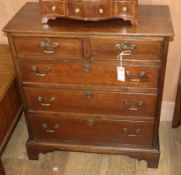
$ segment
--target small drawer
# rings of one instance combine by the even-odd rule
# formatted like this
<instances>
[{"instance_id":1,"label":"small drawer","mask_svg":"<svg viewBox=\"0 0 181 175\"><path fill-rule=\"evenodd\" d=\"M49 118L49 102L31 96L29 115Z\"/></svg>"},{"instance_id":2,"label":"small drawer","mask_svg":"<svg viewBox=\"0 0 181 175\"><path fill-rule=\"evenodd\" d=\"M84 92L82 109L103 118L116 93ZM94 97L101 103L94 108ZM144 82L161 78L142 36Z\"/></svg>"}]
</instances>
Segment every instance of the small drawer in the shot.
<instances>
[{"instance_id":1,"label":"small drawer","mask_svg":"<svg viewBox=\"0 0 181 175\"><path fill-rule=\"evenodd\" d=\"M158 65L152 65L139 62L139 66L132 62L133 63L123 62L126 72L126 81L119 81L117 77L117 66L121 63L117 62L111 62L101 61L103 62L81 63L77 62L71 63L64 62L56 64L51 63L31 62L19 62L19 66L22 78L24 84L37 83L53 84L70 85L94 86L110 87L111 89L113 86L118 88L123 87L128 87L151 88L158 88L158 82L160 66Z\"/></svg>"},{"instance_id":2,"label":"small drawer","mask_svg":"<svg viewBox=\"0 0 181 175\"><path fill-rule=\"evenodd\" d=\"M109 3L97 3L96 8L96 13L97 13L96 17L99 18L103 18L101 19L106 18L104 19L109 18L110 18L114 15L112 15L113 11L112 13L113 8L113 4L111 2Z\"/></svg>"},{"instance_id":3,"label":"small drawer","mask_svg":"<svg viewBox=\"0 0 181 175\"><path fill-rule=\"evenodd\" d=\"M88 118L84 117L64 116L65 117L60 116L56 116L45 114L41 117L37 116L33 116L29 117L31 125L32 132L35 139L50 141L69 143L85 144L96 145L102 144L107 145L118 145L125 144L140 145L144 145L151 146L153 137L153 126L154 128L153 122L148 122L140 121L136 122L130 121L123 121L119 120L103 119L91 118L91 116Z\"/></svg>"},{"instance_id":4,"label":"small drawer","mask_svg":"<svg viewBox=\"0 0 181 175\"><path fill-rule=\"evenodd\" d=\"M66 2L57 0L52 0L54 1L41 1L42 9L43 16L53 17L56 16L54 17L61 16L66 16Z\"/></svg>"},{"instance_id":5,"label":"small drawer","mask_svg":"<svg viewBox=\"0 0 181 175\"><path fill-rule=\"evenodd\" d=\"M120 92L112 92L85 90L72 90L66 89L34 88L30 88L26 87L24 89L29 111L44 111L59 112L76 113L99 114L104 115L127 116L155 117L155 113L157 94L129 93L128 94Z\"/></svg>"},{"instance_id":6,"label":"small drawer","mask_svg":"<svg viewBox=\"0 0 181 175\"><path fill-rule=\"evenodd\" d=\"M118 59L119 54L123 51L129 51L129 55L122 56L124 57L122 58L131 59L150 60L156 60L160 59L161 49L161 42L159 41L130 40L126 40L120 39L121 40L114 39L116 40L110 39L97 39L99 38L93 39L93 37L90 41L91 45L91 59L103 59L108 60L112 59L113 60Z\"/></svg>"},{"instance_id":7,"label":"small drawer","mask_svg":"<svg viewBox=\"0 0 181 175\"><path fill-rule=\"evenodd\" d=\"M115 15L116 17L123 16L133 16L135 12L134 13L135 7L135 2L131 1L121 1L123 2L119 1L121 2L117 1L119 2L115 2Z\"/></svg>"},{"instance_id":8,"label":"small drawer","mask_svg":"<svg viewBox=\"0 0 181 175\"><path fill-rule=\"evenodd\" d=\"M112 2L108 3L68 3L68 17L78 19L82 19L86 20L87 19L91 20L106 19L112 17Z\"/></svg>"},{"instance_id":9,"label":"small drawer","mask_svg":"<svg viewBox=\"0 0 181 175\"><path fill-rule=\"evenodd\" d=\"M83 19L86 15L86 13L89 13L85 11L84 6L80 3L68 3L68 16L72 18ZM87 10L89 10L88 8Z\"/></svg>"},{"instance_id":10,"label":"small drawer","mask_svg":"<svg viewBox=\"0 0 181 175\"><path fill-rule=\"evenodd\" d=\"M26 58L31 57L31 59L35 58L44 59L46 58L52 60L63 58L65 58L80 59L82 56L82 47L83 47L81 39L66 38L46 37L32 37L34 36L25 37L21 36L23 37L14 37L14 40L16 51L18 58L25 59L23 58L28 59Z\"/></svg>"}]
</instances>

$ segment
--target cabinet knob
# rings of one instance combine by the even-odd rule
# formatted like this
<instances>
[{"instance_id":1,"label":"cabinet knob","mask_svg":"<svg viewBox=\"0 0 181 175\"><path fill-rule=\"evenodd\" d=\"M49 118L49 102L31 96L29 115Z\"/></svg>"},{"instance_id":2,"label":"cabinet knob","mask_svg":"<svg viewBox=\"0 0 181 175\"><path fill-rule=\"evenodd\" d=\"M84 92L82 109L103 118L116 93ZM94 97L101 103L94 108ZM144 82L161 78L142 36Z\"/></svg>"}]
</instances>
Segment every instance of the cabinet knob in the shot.
<instances>
[{"instance_id":1,"label":"cabinet knob","mask_svg":"<svg viewBox=\"0 0 181 175\"><path fill-rule=\"evenodd\" d=\"M77 8L73 11L77 14L80 13L80 8Z\"/></svg>"},{"instance_id":2,"label":"cabinet knob","mask_svg":"<svg viewBox=\"0 0 181 175\"><path fill-rule=\"evenodd\" d=\"M99 14L103 14L104 12L104 11L101 7L99 10Z\"/></svg>"},{"instance_id":3,"label":"cabinet knob","mask_svg":"<svg viewBox=\"0 0 181 175\"><path fill-rule=\"evenodd\" d=\"M54 13L55 12L57 8L54 4L51 9Z\"/></svg>"},{"instance_id":4,"label":"cabinet knob","mask_svg":"<svg viewBox=\"0 0 181 175\"><path fill-rule=\"evenodd\" d=\"M128 10L129 9L125 6L123 7L122 8L122 12L126 13Z\"/></svg>"}]
</instances>

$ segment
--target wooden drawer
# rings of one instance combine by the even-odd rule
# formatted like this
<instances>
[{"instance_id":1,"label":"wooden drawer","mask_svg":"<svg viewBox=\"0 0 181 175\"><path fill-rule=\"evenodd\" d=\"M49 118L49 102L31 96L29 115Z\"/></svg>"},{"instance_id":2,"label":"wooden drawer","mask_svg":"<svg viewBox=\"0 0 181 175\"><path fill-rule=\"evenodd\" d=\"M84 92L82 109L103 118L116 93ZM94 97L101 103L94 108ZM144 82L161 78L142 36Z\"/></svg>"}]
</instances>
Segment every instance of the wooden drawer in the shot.
<instances>
[{"instance_id":1,"label":"wooden drawer","mask_svg":"<svg viewBox=\"0 0 181 175\"><path fill-rule=\"evenodd\" d=\"M82 41L81 39L67 38L52 38L36 37L32 37L28 36L30 37L14 37L15 48L17 53L17 56L22 58L30 56L32 59L39 57L39 59L43 59L47 58L51 60L53 60L63 58L72 58L74 59L79 58L79 60L82 56Z\"/></svg>"},{"instance_id":2,"label":"wooden drawer","mask_svg":"<svg viewBox=\"0 0 181 175\"><path fill-rule=\"evenodd\" d=\"M36 139L59 142L77 143L82 144L99 145L119 145L123 144L142 145L147 145L152 146L153 130L154 127L153 122L145 122L141 121L135 122L131 121L111 120L105 119L87 118L83 117L77 118L73 116L66 117L56 116L44 114L41 117L37 116L33 116L29 117L31 125L33 136Z\"/></svg>"},{"instance_id":3,"label":"wooden drawer","mask_svg":"<svg viewBox=\"0 0 181 175\"><path fill-rule=\"evenodd\" d=\"M124 66L126 70L126 81L118 81L117 76L117 67L119 64L119 62L98 62L82 63L76 62L72 63L70 62L52 63L30 62L19 62L20 71L24 83L36 83L57 84L68 85L73 84L71 85L94 86L105 86L126 87L152 88L157 88L158 84L158 80L160 67L154 64L153 65L142 63L130 62L124 62Z\"/></svg>"},{"instance_id":4,"label":"wooden drawer","mask_svg":"<svg viewBox=\"0 0 181 175\"><path fill-rule=\"evenodd\" d=\"M45 15L50 16L48 17L59 16L66 16L66 5L67 5L65 1L56 0L50 1L43 0L41 3L43 4L41 4L42 6L42 14Z\"/></svg>"},{"instance_id":5,"label":"wooden drawer","mask_svg":"<svg viewBox=\"0 0 181 175\"><path fill-rule=\"evenodd\" d=\"M160 59L161 48L161 44L160 41L146 41L140 40L128 40L106 39L99 39L95 38L90 40L91 44L91 58L94 59L118 59L120 51L131 51L131 54L126 56L123 56L123 59L136 59L153 60Z\"/></svg>"},{"instance_id":6,"label":"wooden drawer","mask_svg":"<svg viewBox=\"0 0 181 175\"><path fill-rule=\"evenodd\" d=\"M137 9L135 9L135 5L132 5L137 2L133 1L121 1L123 2L116 1L115 4L115 16L119 17L120 16L124 16L128 17L129 16L133 16L135 12L133 12Z\"/></svg>"},{"instance_id":7,"label":"wooden drawer","mask_svg":"<svg viewBox=\"0 0 181 175\"><path fill-rule=\"evenodd\" d=\"M89 0L60 0L62 1L54 0L53 1L47 0L40 0L41 18L41 20L43 24L48 23L49 18L50 19L56 19L57 17L70 18L77 20L92 21L98 21L108 19L117 18L121 18L126 21L130 20L132 24L136 25L137 23L137 16L138 0L93 0L95 1Z\"/></svg>"},{"instance_id":8,"label":"wooden drawer","mask_svg":"<svg viewBox=\"0 0 181 175\"><path fill-rule=\"evenodd\" d=\"M70 18L83 19L93 19L91 20L106 19L112 17L112 2L106 3L73 3L68 3L68 15Z\"/></svg>"},{"instance_id":9,"label":"wooden drawer","mask_svg":"<svg viewBox=\"0 0 181 175\"><path fill-rule=\"evenodd\" d=\"M158 96L155 94L141 94L143 93L137 94L129 93L127 94L119 92L92 91L86 90L74 90L62 89L34 88L30 88L26 87L24 90L28 105L29 111L42 111L63 112L80 113L97 114L130 116L147 116L154 117L155 115L156 97Z\"/></svg>"}]
</instances>

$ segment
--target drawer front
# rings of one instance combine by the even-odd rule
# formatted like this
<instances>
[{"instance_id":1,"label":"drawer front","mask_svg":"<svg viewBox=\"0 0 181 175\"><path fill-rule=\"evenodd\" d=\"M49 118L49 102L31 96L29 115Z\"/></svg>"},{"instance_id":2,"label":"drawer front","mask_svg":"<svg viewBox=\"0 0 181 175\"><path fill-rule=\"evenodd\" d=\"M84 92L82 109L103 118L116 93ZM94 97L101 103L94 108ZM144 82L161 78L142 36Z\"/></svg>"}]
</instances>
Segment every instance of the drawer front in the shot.
<instances>
[{"instance_id":1,"label":"drawer front","mask_svg":"<svg viewBox=\"0 0 181 175\"><path fill-rule=\"evenodd\" d=\"M39 59L43 59L48 58L51 60L63 58L74 58L72 59L81 58L82 56L82 40L80 39L76 39L70 38L72 39L60 38L53 38L35 37L14 37L14 41L17 54L17 56L22 58L27 57L35 58L39 57Z\"/></svg>"},{"instance_id":2,"label":"drawer front","mask_svg":"<svg viewBox=\"0 0 181 175\"><path fill-rule=\"evenodd\" d=\"M57 84L70 85L70 84L74 85L103 86L128 87L152 88L157 88L160 66L151 66L146 64L142 64L137 65L133 63L123 63L126 71L126 81L119 81L117 78L117 67L119 64L119 62L107 62L77 63L79 62L71 63L63 62L54 64L50 63L31 62L27 63L23 62L19 62L20 69L22 78L24 83L38 83Z\"/></svg>"},{"instance_id":3,"label":"drawer front","mask_svg":"<svg viewBox=\"0 0 181 175\"><path fill-rule=\"evenodd\" d=\"M135 12L134 13L135 7L135 2L131 1L125 1L121 2L117 1L116 3L115 1L115 16L133 16Z\"/></svg>"},{"instance_id":4,"label":"drawer front","mask_svg":"<svg viewBox=\"0 0 181 175\"><path fill-rule=\"evenodd\" d=\"M89 19L96 20L101 19L108 18L112 17L112 3L68 3L68 17L79 19Z\"/></svg>"},{"instance_id":5,"label":"drawer front","mask_svg":"<svg viewBox=\"0 0 181 175\"><path fill-rule=\"evenodd\" d=\"M42 6L42 11L43 15L50 16L66 16L66 2L57 0L49 1L44 1L46 0L40 2L43 4L41 4Z\"/></svg>"},{"instance_id":6,"label":"drawer front","mask_svg":"<svg viewBox=\"0 0 181 175\"><path fill-rule=\"evenodd\" d=\"M40 88L28 88L24 88L24 89L28 105L28 109L31 111L41 111L64 112L79 113L96 114L126 116L145 116L154 117L155 113L156 98L156 94L152 94L148 95L144 94L127 94L116 92L95 91L81 90L56 89Z\"/></svg>"},{"instance_id":7,"label":"drawer front","mask_svg":"<svg viewBox=\"0 0 181 175\"><path fill-rule=\"evenodd\" d=\"M64 142L73 143L97 145L101 144L110 145L132 144L135 145L150 145L151 147L153 135L153 122L145 122L141 121L137 122L129 121L109 120L90 118L62 117L60 116L56 117L54 116L42 117L34 116L30 117L30 121L32 129L33 137L37 139L44 139L50 141Z\"/></svg>"},{"instance_id":8,"label":"drawer front","mask_svg":"<svg viewBox=\"0 0 181 175\"><path fill-rule=\"evenodd\" d=\"M119 40L103 39L99 39L95 38L97 39L92 39L90 40L91 44L91 58L94 59L118 59L120 52L125 51L130 51L130 55L123 56L123 58L128 59L138 59L151 60L160 59L161 47L161 43L158 41L148 41L128 40Z\"/></svg>"}]
</instances>

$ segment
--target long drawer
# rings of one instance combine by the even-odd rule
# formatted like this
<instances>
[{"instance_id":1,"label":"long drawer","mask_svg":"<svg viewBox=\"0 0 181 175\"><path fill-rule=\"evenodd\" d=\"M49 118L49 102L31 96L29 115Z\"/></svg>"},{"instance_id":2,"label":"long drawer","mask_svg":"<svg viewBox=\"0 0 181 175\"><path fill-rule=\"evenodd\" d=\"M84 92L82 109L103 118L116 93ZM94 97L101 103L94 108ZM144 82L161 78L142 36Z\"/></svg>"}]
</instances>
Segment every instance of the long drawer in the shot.
<instances>
[{"instance_id":1,"label":"long drawer","mask_svg":"<svg viewBox=\"0 0 181 175\"><path fill-rule=\"evenodd\" d=\"M151 88L157 88L158 84L159 73L160 67L157 65L141 64L137 65L134 62L130 63L123 63L126 71L126 81L119 81L117 77L117 67L119 64L119 62L99 62L85 63L73 62L75 63L70 62L52 63L30 62L19 62L19 65L23 83L42 83L51 84L74 85L80 85L87 86L85 85L94 86L104 86L127 87Z\"/></svg>"},{"instance_id":2,"label":"long drawer","mask_svg":"<svg viewBox=\"0 0 181 175\"><path fill-rule=\"evenodd\" d=\"M35 116L33 115L29 118L31 126L34 139L43 139L47 141L66 142L71 143L88 144L95 145L93 144L99 145L97 144L104 145L116 145L114 144L121 145L119 144L146 145L151 146L152 142L153 134L153 129L154 127L153 122L148 122L140 121L136 122L130 121L112 120L102 119L79 117L78 118L73 116L69 117L56 116L46 114L42 115Z\"/></svg>"},{"instance_id":3,"label":"long drawer","mask_svg":"<svg viewBox=\"0 0 181 175\"><path fill-rule=\"evenodd\" d=\"M155 117L155 110L156 104L157 94L146 94L140 93L140 94L116 92L112 92L84 90L79 90L59 89L41 88L25 87L24 90L28 106L29 111L40 111L63 112L77 113L98 114L108 115L139 116Z\"/></svg>"}]
</instances>

